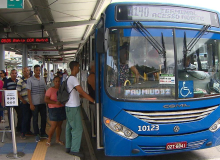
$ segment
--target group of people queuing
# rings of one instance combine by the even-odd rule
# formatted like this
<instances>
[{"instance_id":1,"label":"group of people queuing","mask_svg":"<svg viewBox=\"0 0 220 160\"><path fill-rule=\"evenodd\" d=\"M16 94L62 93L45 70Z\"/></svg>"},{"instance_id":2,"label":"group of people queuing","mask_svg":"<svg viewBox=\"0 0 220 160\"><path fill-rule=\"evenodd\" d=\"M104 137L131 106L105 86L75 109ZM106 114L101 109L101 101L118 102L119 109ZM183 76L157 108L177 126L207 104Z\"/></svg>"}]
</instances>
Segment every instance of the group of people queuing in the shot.
<instances>
[{"instance_id":1,"label":"group of people queuing","mask_svg":"<svg viewBox=\"0 0 220 160\"><path fill-rule=\"evenodd\" d=\"M20 132L21 134L21 139L26 139L26 135L34 135L31 131L31 119L33 115L33 123L34 133L36 136L36 142L39 133L38 124L38 111L39 106L38 105L42 106L44 105L45 110L40 110L42 124L41 122L41 137L45 137L46 138L48 137L45 131L46 125L46 106L44 101L44 97L46 88L46 86L45 82L43 78L38 82L31 79L36 79L40 78L40 66L35 64L34 69L34 76L30 76L30 68L26 67L25 66L22 70L23 75L18 81L17 76L17 71L16 69L12 69L10 73L10 78L9 78L4 81L3 80L3 76L0 83L3 82L3 86L0 90L17 90L18 92L18 97L19 103L18 101L18 106L14 107L16 111L17 115L17 119L16 132ZM3 116L2 108L5 107L4 94L4 92L2 92L1 99L1 115ZM10 116L10 106L8 107L7 105L8 115L9 126L11 129ZM4 73L2 70L0 73ZM33 105L37 105L34 108Z\"/></svg>"},{"instance_id":2,"label":"group of people queuing","mask_svg":"<svg viewBox=\"0 0 220 160\"><path fill-rule=\"evenodd\" d=\"M50 82L53 82L54 77L56 76L60 77L61 81L61 83L66 80L69 75L68 74L67 70L65 68L64 71L61 69L57 69L57 71L55 74L54 70L51 70L50 73Z\"/></svg>"},{"instance_id":3,"label":"group of people queuing","mask_svg":"<svg viewBox=\"0 0 220 160\"><path fill-rule=\"evenodd\" d=\"M17 75L17 70L14 69L10 71L11 78L4 80L0 81L0 89L11 90L17 90L20 103L19 107L14 107L17 113L18 122L15 130L21 133L21 139L26 139L26 135L34 134L36 143L42 138L48 138L46 143L47 147L51 145L51 138L56 130L56 143L61 145L65 145L66 149L66 153L80 157L85 156L79 151L80 147L83 129L82 124L80 110L80 97L89 100L91 104L95 104L94 92L93 94L92 91L93 89L94 91L95 81L93 81L94 75L94 71L89 78L88 76L88 82L90 85L89 89L91 93L89 96L86 92L84 92L76 76L79 71L79 63L75 61L70 61L69 66L72 73L68 76L66 69L63 74L61 69L56 75L54 74L50 74L50 79L53 80L54 86L49 88L47 91L46 87L46 83L44 77L40 76L41 68L38 64L34 66L34 75L30 77L30 69L27 67L23 68L23 77L19 81L16 79ZM64 105L57 101L57 92L60 86L63 79L67 79L67 87L70 94L69 99ZM64 120L66 120L65 143L62 141L60 139L62 128L62 124ZM48 109L50 124L51 126L47 136L45 129L46 129L47 115L47 105ZM38 116L39 112L41 119L41 125L40 130L38 124ZM34 133L31 132L31 117L33 117L33 127ZM4 94L1 98L1 104L4 108ZM0 75L4 73L3 71L0 71ZM60 77L62 72L62 78ZM8 112L10 111L8 108Z\"/></svg>"}]
</instances>

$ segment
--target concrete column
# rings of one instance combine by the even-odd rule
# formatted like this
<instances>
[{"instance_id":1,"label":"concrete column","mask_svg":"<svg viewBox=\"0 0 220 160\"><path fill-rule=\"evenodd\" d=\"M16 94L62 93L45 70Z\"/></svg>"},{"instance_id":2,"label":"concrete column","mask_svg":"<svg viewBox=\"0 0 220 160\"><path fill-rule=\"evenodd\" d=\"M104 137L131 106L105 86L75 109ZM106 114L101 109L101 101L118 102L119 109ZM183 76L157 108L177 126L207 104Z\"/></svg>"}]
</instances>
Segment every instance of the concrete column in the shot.
<instances>
[{"instance_id":1,"label":"concrete column","mask_svg":"<svg viewBox=\"0 0 220 160\"><path fill-rule=\"evenodd\" d=\"M55 75L55 73L56 67L54 63L53 65L53 70Z\"/></svg>"},{"instance_id":2,"label":"concrete column","mask_svg":"<svg viewBox=\"0 0 220 160\"><path fill-rule=\"evenodd\" d=\"M55 74L55 64L53 64L53 70Z\"/></svg>"},{"instance_id":3,"label":"concrete column","mask_svg":"<svg viewBox=\"0 0 220 160\"><path fill-rule=\"evenodd\" d=\"M28 67L28 60L27 49L27 45L25 44L23 44L23 48L22 57L22 69L24 67Z\"/></svg>"},{"instance_id":4,"label":"concrete column","mask_svg":"<svg viewBox=\"0 0 220 160\"><path fill-rule=\"evenodd\" d=\"M54 73L56 74L58 67L56 63L55 65L55 69Z\"/></svg>"},{"instance_id":5,"label":"concrete column","mask_svg":"<svg viewBox=\"0 0 220 160\"><path fill-rule=\"evenodd\" d=\"M6 45L2 44L0 46L0 70L5 70L5 46Z\"/></svg>"}]
</instances>

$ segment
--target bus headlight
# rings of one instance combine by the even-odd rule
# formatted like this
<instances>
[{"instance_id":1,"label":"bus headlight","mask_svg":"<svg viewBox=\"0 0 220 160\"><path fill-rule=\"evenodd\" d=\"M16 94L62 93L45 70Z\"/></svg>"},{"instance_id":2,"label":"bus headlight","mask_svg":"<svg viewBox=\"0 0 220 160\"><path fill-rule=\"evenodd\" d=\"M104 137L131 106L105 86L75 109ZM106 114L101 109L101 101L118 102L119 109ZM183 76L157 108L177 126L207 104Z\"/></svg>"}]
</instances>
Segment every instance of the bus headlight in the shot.
<instances>
[{"instance_id":1,"label":"bus headlight","mask_svg":"<svg viewBox=\"0 0 220 160\"><path fill-rule=\"evenodd\" d=\"M119 132L123 130L123 126L121 124L117 124L114 126L114 130L117 132Z\"/></svg>"},{"instance_id":2,"label":"bus headlight","mask_svg":"<svg viewBox=\"0 0 220 160\"><path fill-rule=\"evenodd\" d=\"M130 137L132 134L133 133L129 130L125 130L124 133L124 134L126 137Z\"/></svg>"},{"instance_id":3,"label":"bus headlight","mask_svg":"<svg viewBox=\"0 0 220 160\"><path fill-rule=\"evenodd\" d=\"M133 139L137 137L139 135L137 134L131 130L121 124L114 121L105 117L103 119L106 126L114 132L121 136L129 139Z\"/></svg>"},{"instance_id":4,"label":"bus headlight","mask_svg":"<svg viewBox=\"0 0 220 160\"><path fill-rule=\"evenodd\" d=\"M220 118L208 129L212 132L213 132L217 131L220 127Z\"/></svg>"}]
</instances>

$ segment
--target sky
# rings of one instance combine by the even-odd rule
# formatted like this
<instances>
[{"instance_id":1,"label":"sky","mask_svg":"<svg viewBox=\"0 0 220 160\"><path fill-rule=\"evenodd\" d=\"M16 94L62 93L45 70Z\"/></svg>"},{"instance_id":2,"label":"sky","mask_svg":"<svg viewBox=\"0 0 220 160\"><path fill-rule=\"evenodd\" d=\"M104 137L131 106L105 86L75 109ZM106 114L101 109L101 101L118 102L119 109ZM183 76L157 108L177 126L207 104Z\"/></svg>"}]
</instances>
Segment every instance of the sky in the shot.
<instances>
[{"instance_id":1,"label":"sky","mask_svg":"<svg viewBox=\"0 0 220 160\"><path fill-rule=\"evenodd\" d=\"M112 0L112 2L134 1L134 2L136 1L153 2L171 3L174 4L181 4L193 6L201 7L214 10L220 12L220 0L206 0L208 1L202 0L183 0L179 1L175 0Z\"/></svg>"}]
</instances>

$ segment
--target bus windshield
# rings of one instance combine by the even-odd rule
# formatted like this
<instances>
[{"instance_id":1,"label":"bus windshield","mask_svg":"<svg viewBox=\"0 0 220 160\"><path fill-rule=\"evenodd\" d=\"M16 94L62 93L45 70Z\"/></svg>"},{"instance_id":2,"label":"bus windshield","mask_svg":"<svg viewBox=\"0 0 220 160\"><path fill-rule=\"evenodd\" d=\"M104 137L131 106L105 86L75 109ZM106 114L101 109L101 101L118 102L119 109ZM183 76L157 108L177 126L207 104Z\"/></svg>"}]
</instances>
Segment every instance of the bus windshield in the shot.
<instances>
[{"instance_id":1,"label":"bus windshield","mask_svg":"<svg viewBox=\"0 0 220 160\"><path fill-rule=\"evenodd\" d=\"M164 52L158 52L154 44L135 28L118 29L114 28L110 30L109 49L106 58L106 87L109 94L113 97L118 99L137 100L168 100L182 98L192 98L203 97L219 93L220 92L218 67L219 69L219 39L220 35L216 33L207 32L196 42L191 50L184 51L189 43L201 31L189 30L180 30L176 29L175 43L173 36L173 29L151 28L147 28L147 30L152 36L157 46L162 46ZM176 45L177 57L177 61L175 64L174 44Z\"/></svg>"}]
</instances>

